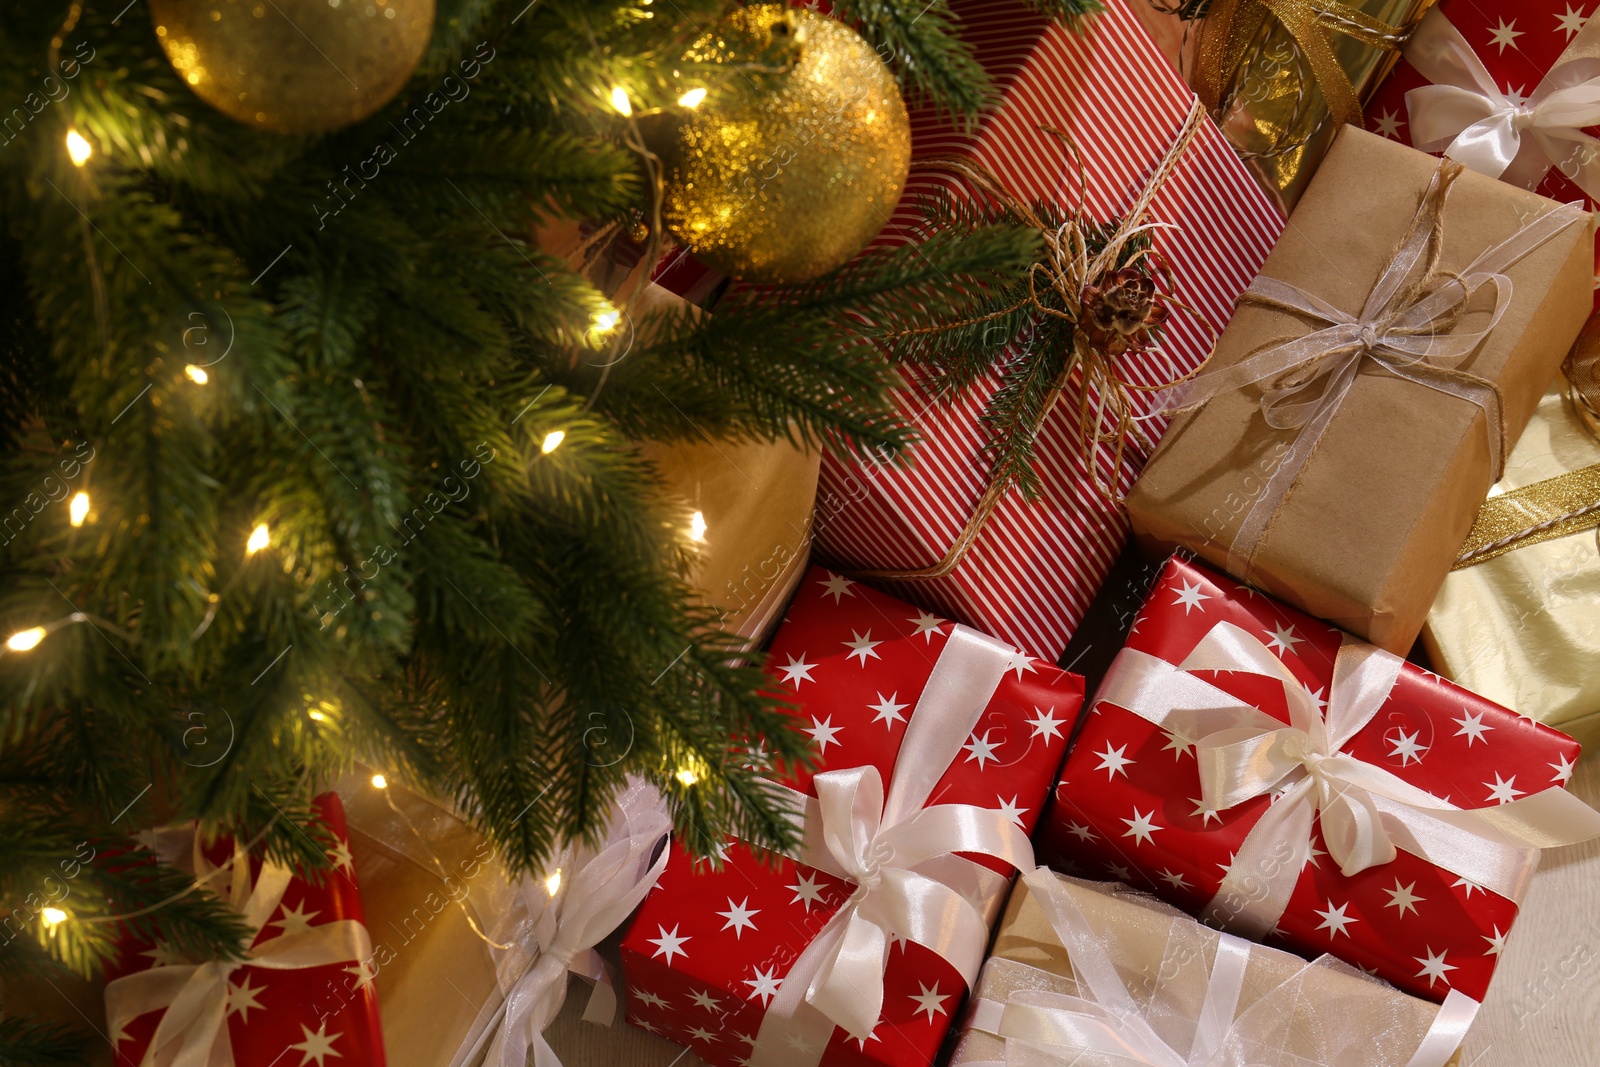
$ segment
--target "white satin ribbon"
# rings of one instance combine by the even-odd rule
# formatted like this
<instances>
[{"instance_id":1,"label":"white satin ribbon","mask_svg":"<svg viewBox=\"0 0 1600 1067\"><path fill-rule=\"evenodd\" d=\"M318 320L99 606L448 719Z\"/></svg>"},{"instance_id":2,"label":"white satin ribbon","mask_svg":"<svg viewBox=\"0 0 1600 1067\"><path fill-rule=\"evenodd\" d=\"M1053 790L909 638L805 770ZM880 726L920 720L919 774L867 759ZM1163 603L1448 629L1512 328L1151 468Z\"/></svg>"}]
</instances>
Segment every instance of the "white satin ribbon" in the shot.
<instances>
[{"instance_id":1,"label":"white satin ribbon","mask_svg":"<svg viewBox=\"0 0 1600 1067\"><path fill-rule=\"evenodd\" d=\"M337 920L273 938L250 949L240 960L159 966L114 980L106 985L105 996L108 1027L115 1033L136 1017L165 1008L140 1067L233 1067L234 1060L227 1024L228 978L241 967L288 970L370 959L373 949L365 926L353 920ZM245 944L251 943L278 907L294 876L287 867L265 862L253 887L248 856L236 841L227 900L240 913L249 932ZM194 869L197 880L208 880L215 870L203 856L197 833L193 842Z\"/></svg>"},{"instance_id":2,"label":"white satin ribbon","mask_svg":"<svg viewBox=\"0 0 1600 1067\"><path fill-rule=\"evenodd\" d=\"M1491 383L1455 371L1496 327L1509 306L1513 289L1505 270L1568 227L1588 218L1572 204L1535 218L1505 240L1481 253L1463 271L1448 274L1419 294L1412 283L1426 260L1430 239L1441 222L1454 164L1442 163L1435 172L1407 236L1374 285L1359 315L1351 315L1300 287L1266 276L1258 276L1243 296L1284 306L1322 327L1297 338L1270 345L1241 360L1153 394L1154 413L1179 411L1254 383L1263 383L1261 409L1268 426L1299 431L1247 513L1229 550L1229 569L1248 578L1253 555L1277 510L1368 362L1392 374L1483 408L1495 481L1504 460L1500 400ZM1479 328L1450 327L1480 290L1493 290L1494 309Z\"/></svg>"},{"instance_id":3,"label":"white satin ribbon","mask_svg":"<svg viewBox=\"0 0 1600 1067\"><path fill-rule=\"evenodd\" d=\"M511 944L507 950L492 950L505 1000L486 1032L470 1037L451 1062L455 1065L477 1062L477 1053L488 1044L484 1067L524 1067L531 1048L535 1067L560 1067L560 1060L543 1035L564 1004L570 973L595 982L583 1019L608 1025L614 1020L617 1002L609 967L593 948L624 922L664 872L670 850L658 847L672 827L663 797L648 783L632 778L617 802L600 845L569 845L556 857L561 883L553 896L544 882L525 876L517 883L514 900L488 933L494 941Z\"/></svg>"},{"instance_id":4,"label":"white satin ribbon","mask_svg":"<svg viewBox=\"0 0 1600 1067\"><path fill-rule=\"evenodd\" d=\"M1600 142L1582 130L1600 123L1600 20L1590 19L1524 103L1518 103L1502 91L1461 33L1437 7L1426 15L1404 52L1407 59L1432 84L1408 91L1406 101L1414 145L1425 152L1441 152L1478 172L1530 190L1537 186L1551 167L1557 167L1592 198L1600 199Z\"/></svg>"},{"instance_id":5,"label":"white satin ribbon","mask_svg":"<svg viewBox=\"0 0 1600 1067\"><path fill-rule=\"evenodd\" d=\"M972 884L989 886L980 899L994 900L1007 881L953 853L987 854L1024 870L1034 865L1028 837L999 811L965 804L924 805L986 708L1014 655L1012 647L963 626L956 626L944 648L910 718L887 797L875 766L828 771L814 776L815 799L774 784L774 790L790 796L804 836L796 860L856 883L850 898L803 951L783 979L765 1016L749 1061L756 1067L811 1067L818 1062L835 1025L864 1040L880 1020L890 939L899 937L926 946L950 963L970 987L983 958L988 938L988 919L973 898Z\"/></svg>"},{"instance_id":6,"label":"white satin ribbon","mask_svg":"<svg viewBox=\"0 0 1600 1067\"><path fill-rule=\"evenodd\" d=\"M1240 938L1221 932L1205 984L1203 1004L1187 1049L1174 1048L1151 1024L1151 1014L1161 1002L1164 985L1158 985L1146 1009L1141 1009L1119 977L1104 934L1096 931L1060 879L1044 867L1023 878L1069 956L1079 996L1034 989L1019 990L1002 1002L982 998L974 1004L968 1026L1006 1040L1004 1067L1038 1067L1098 1058L1150 1067L1242 1067L1253 1062L1252 1030L1264 1025L1268 1030L1253 1041L1272 1048L1272 1029L1293 1013L1301 978L1319 965L1347 969L1324 956L1262 996L1241 1016L1237 1010L1252 946ZM1462 1042L1479 1005L1471 998L1452 990L1406 1067L1442 1067ZM1391 1063L1394 1049L1375 1049L1373 1063ZM1161 983L1194 975L1171 974L1162 966ZM1187 957L1203 967L1203 956ZM1174 916L1174 925L1190 921Z\"/></svg>"},{"instance_id":7,"label":"white satin ribbon","mask_svg":"<svg viewBox=\"0 0 1600 1067\"><path fill-rule=\"evenodd\" d=\"M1329 854L1347 877L1394 859L1397 847L1515 902L1522 898L1541 849L1600 836L1600 814L1558 786L1498 806L1462 810L1384 769L1340 751L1377 715L1399 675L1403 660L1345 635L1337 656L1326 711L1264 643L1238 626L1225 622L1216 624L1178 666L1133 648L1119 652L1096 698L1195 741L1203 803L1218 812L1266 794L1278 796L1247 834L1204 918L1257 939L1268 933L1282 916L1309 855L1313 823L1319 820ZM1197 677L1203 670L1249 673L1281 682L1290 717L1288 725Z\"/></svg>"}]
</instances>

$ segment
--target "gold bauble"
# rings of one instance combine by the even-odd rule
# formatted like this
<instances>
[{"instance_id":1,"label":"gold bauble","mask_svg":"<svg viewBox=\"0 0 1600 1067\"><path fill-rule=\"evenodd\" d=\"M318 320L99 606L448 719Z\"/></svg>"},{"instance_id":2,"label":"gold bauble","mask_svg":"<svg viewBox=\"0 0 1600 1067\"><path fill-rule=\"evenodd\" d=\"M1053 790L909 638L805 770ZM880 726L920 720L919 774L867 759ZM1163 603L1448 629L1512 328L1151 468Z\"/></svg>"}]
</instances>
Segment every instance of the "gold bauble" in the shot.
<instances>
[{"instance_id":1,"label":"gold bauble","mask_svg":"<svg viewBox=\"0 0 1600 1067\"><path fill-rule=\"evenodd\" d=\"M746 61L790 40L791 62L760 91L750 79L737 79L710 97L684 121L668 153L663 221L701 260L721 271L757 282L793 283L813 278L845 264L867 245L887 221L905 186L911 154L910 121L892 73L868 44L842 23L808 10L761 4L736 10L696 47L724 62Z\"/></svg>"},{"instance_id":2,"label":"gold bauble","mask_svg":"<svg viewBox=\"0 0 1600 1067\"><path fill-rule=\"evenodd\" d=\"M246 125L287 133L324 132L347 126L376 112L402 88L429 46L436 0L149 0L156 32L175 70L202 100Z\"/></svg>"}]
</instances>

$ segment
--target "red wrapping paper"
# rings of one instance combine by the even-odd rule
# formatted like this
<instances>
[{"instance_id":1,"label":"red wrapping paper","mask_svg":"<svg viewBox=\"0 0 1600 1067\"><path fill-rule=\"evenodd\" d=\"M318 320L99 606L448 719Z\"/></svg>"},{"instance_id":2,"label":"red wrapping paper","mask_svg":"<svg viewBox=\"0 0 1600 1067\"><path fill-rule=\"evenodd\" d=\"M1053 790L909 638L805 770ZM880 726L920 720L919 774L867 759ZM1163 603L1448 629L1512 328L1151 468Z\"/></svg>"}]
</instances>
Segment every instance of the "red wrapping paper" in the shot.
<instances>
[{"instance_id":1,"label":"red wrapping paper","mask_svg":"<svg viewBox=\"0 0 1600 1067\"><path fill-rule=\"evenodd\" d=\"M231 974L227 1028L236 1067L384 1067L385 1061L371 960L288 970L244 966ZM320 886L296 877L275 912L251 944L257 947L303 924L312 928L339 920L365 921L343 806L336 793L319 795L313 806L340 844L329 854L335 866ZM118 1065L139 1066L164 1012L156 1011L137 1016L113 1037ZM106 968L107 981L165 964L168 958L155 944L128 938L115 962ZM219 867L232 858L232 841L222 840L203 850L210 861ZM259 874L260 860L251 860L253 876Z\"/></svg>"},{"instance_id":2,"label":"red wrapping paper","mask_svg":"<svg viewBox=\"0 0 1600 1067\"><path fill-rule=\"evenodd\" d=\"M1124 215L1182 128L1194 97L1122 0L1070 31L1031 12L1018 0L955 0L950 6L1004 98L972 135L958 133L929 109L913 111L913 167L905 194L878 241L895 245L911 239L922 219L916 204L942 187L960 188L958 180L916 166L918 157L960 155L980 161L1022 200L1075 201L1078 181L1059 140L1041 126L1069 131L1083 158L1088 213L1104 221ZM1123 513L1107 506L1091 484L1069 423L1075 404L1064 401L1047 420L1037 441L1043 497L1030 505L1013 492L1000 506L962 562L947 577L910 581L894 587L909 598L1049 659L1060 654L1127 536ZM909 470L857 464L832 456L824 457L819 495L818 552L850 570L927 568L948 553L987 487L980 412L996 384L991 378L946 407L914 385L902 394L902 408L925 435ZM1206 322L1220 328L1281 232L1285 220L1208 120L1155 200L1149 219L1176 226L1155 233L1154 245L1176 272L1179 293L1199 314L1176 313L1165 329L1161 352L1131 353L1119 362L1119 373L1135 384L1163 383L1200 365L1215 339ZM1135 445L1106 480L1127 490L1148 457ZM1154 419L1142 425L1158 437L1166 422ZM1144 395L1134 393L1135 412L1149 411Z\"/></svg>"},{"instance_id":3,"label":"red wrapping paper","mask_svg":"<svg viewBox=\"0 0 1600 1067\"><path fill-rule=\"evenodd\" d=\"M730 842L721 871L697 863L675 842L666 871L641 907L621 945L627 1017L634 1025L679 1040L714 1067L733 1067L749 1055L772 994L798 955L850 896L851 883L786 858L765 864L740 843ZM784 695L799 704L796 726L814 736L819 766L780 780L813 796L814 772L872 764L889 785L910 715L954 626L937 617L820 568L811 568L771 646L767 669ZM1083 701L1083 678L1018 653L965 747L934 789L929 804L967 804L1008 811L1025 831L1034 828ZM934 952L911 941L891 947L882 1018L869 1041L858 1043L836 1027L824 1051L825 1064L923 1065L931 1063L966 992L960 974Z\"/></svg>"},{"instance_id":4,"label":"red wrapping paper","mask_svg":"<svg viewBox=\"0 0 1600 1067\"><path fill-rule=\"evenodd\" d=\"M1566 0L1440 0L1436 8L1463 36L1496 83L1515 103L1532 94L1595 11L1592 3ZM1404 57L1370 100L1365 114L1368 129L1408 145L1414 145L1405 94L1430 82ZM1579 201L1592 211L1598 205L1558 167L1552 167L1534 188L1540 194L1563 203ZM1600 126L1587 128L1589 135L1600 135Z\"/></svg>"},{"instance_id":5,"label":"red wrapping paper","mask_svg":"<svg viewBox=\"0 0 1600 1067\"><path fill-rule=\"evenodd\" d=\"M1149 890L1192 913L1200 913L1219 890L1227 864L1272 800L1260 796L1221 813L1204 813L1195 750L1143 718L1115 705L1097 703L1090 711L1066 765L1039 842L1040 855L1064 871L1111 876ZM1518 908L1514 903L1402 850L1390 861L1346 878L1330 860L1318 825L1313 831L1313 852L1270 941L1309 955L1329 952L1419 996L1440 1001L1452 988L1481 1001ZM1342 749L1464 809L1495 805L1497 796L1524 796L1566 782L1580 751L1577 742L1408 663L1375 717ZM1261 638L1311 694L1327 697L1341 632L1215 573L1174 557L1153 587L1125 646L1178 664L1218 622L1230 622ZM1289 721L1282 686L1263 677L1216 671L1204 679L1278 719Z\"/></svg>"}]
</instances>

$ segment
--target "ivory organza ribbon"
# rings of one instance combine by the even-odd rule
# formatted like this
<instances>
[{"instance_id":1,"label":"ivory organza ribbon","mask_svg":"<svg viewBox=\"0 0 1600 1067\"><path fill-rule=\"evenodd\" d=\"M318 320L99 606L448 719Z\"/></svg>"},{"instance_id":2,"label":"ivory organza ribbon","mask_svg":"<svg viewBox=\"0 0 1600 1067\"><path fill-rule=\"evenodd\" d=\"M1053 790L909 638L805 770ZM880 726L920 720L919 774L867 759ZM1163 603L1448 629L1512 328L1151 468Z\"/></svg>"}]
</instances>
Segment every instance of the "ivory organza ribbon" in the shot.
<instances>
[{"instance_id":1,"label":"ivory organza ribbon","mask_svg":"<svg viewBox=\"0 0 1600 1067\"><path fill-rule=\"evenodd\" d=\"M631 778L628 787L619 795L599 845L570 844L554 859L554 875L541 881L525 875L514 884L512 900L487 930L490 940L506 947L490 947L504 1001L485 1031L468 1039L452 1061L453 1067L478 1062L478 1053L488 1046L483 1067L524 1067L531 1049L534 1067L560 1067L560 1060L543 1035L564 1004L570 973L594 983L584 1014L585 1021L610 1025L616 1014L617 1001L610 967L595 951L595 946L623 923L657 881L666 866L669 850L661 846L672 825L664 800L653 785Z\"/></svg>"},{"instance_id":2,"label":"ivory organza ribbon","mask_svg":"<svg viewBox=\"0 0 1600 1067\"><path fill-rule=\"evenodd\" d=\"M1285 1051L1279 1061L1271 1053L1283 1051L1285 1020L1294 1020L1300 1000L1309 997L1331 998L1338 991L1324 980L1334 977L1365 981L1355 970L1326 955L1308 964L1239 1013L1247 968L1255 946L1233 935L1206 931L1184 917L1173 915L1168 948L1147 1003L1140 1005L1119 976L1111 951L1116 932L1097 931L1060 877L1042 867L1023 878L1068 955L1079 993L1075 996L1038 989L1018 990L1003 1002L980 998L973 1006L969 1026L1006 1040L1006 1058L1003 1062L969 1063L965 1067L1035 1067L1084 1062L1110 1062L1158 1067L1252 1067L1268 1062L1310 1062ZM1479 1005L1469 997L1452 989L1405 1067L1442 1067L1461 1044ZM1160 1015L1175 1015L1187 1022L1197 1000L1201 1007L1186 1048L1174 1047L1171 1027L1164 1035L1152 1022ZM1398 1051L1373 1042L1370 1061L1338 1060L1342 1067L1374 1067L1395 1062ZM1208 970L1200 941L1218 938ZM1313 1044L1318 1036L1295 1033L1293 1038ZM1072 882L1091 892L1092 884Z\"/></svg>"},{"instance_id":3,"label":"ivory organza ribbon","mask_svg":"<svg viewBox=\"0 0 1600 1067\"><path fill-rule=\"evenodd\" d=\"M158 966L111 981L105 989L107 1024L114 1034L130 1021L149 1012L165 1009L139 1067L232 1067L235 1061L227 1026L229 978L241 968L292 970L371 959L372 947L365 925L346 918L281 935L254 946L241 959ZM249 934L246 944L252 942L277 909L294 876L290 868L267 861L252 885L249 857L241 843L235 842L226 901L242 915ZM194 874L202 884L218 874L202 853L198 832L191 829Z\"/></svg>"},{"instance_id":4,"label":"ivory organza ribbon","mask_svg":"<svg viewBox=\"0 0 1600 1067\"><path fill-rule=\"evenodd\" d=\"M925 804L987 707L1014 655L1012 647L964 626L954 627L910 718L887 795L875 766L827 771L814 776L815 798L775 784L771 788L790 800L804 837L794 859L855 883L850 898L800 954L783 979L765 1015L748 1062L757 1067L815 1067L836 1025L865 1041L879 1021L891 938L904 939L927 947L951 964L970 987L983 960L989 936L987 909L998 902L1009 880L955 853L991 856L1023 870L1034 866L1029 837L999 811L965 804Z\"/></svg>"},{"instance_id":5,"label":"ivory organza ribbon","mask_svg":"<svg viewBox=\"0 0 1600 1067\"><path fill-rule=\"evenodd\" d=\"M1572 204L1536 217L1500 243L1484 251L1460 272L1440 268L1447 194L1463 167L1443 159L1433 176L1408 229L1374 285L1359 314L1349 314L1303 288L1261 275L1239 299L1242 306L1255 305L1296 315L1321 328L1268 345L1236 363L1212 370L1156 395L1157 411L1175 411L1194 407L1219 394L1261 383L1261 411L1270 428L1295 431L1289 447L1242 521L1229 551L1229 569L1247 578L1268 527L1351 390L1357 375L1370 366L1483 409L1494 481L1502 476L1506 447L1501 398L1496 383L1458 368L1496 327L1509 306L1513 290L1505 271L1568 227L1584 222L1588 216ZM1493 293L1494 306L1476 327L1465 324L1473 298L1481 292Z\"/></svg>"},{"instance_id":6,"label":"ivory organza ribbon","mask_svg":"<svg viewBox=\"0 0 1600 1067\"><path fill-rule=\"evenodd\" d=\"M1592 198L1600 199L1600 141L1582 131L1584 127L1600 124L1600 20L1589 20L1526 100L1516 99L1500 88L1461 33L1437 7L1423 19L1404 56L1431 84L1408 91L1406 101L1414 146L1427 152L1440 152L1475 171L1533 190L1554 166Z\"/></svg>"},{"instance_id":7,"label":"ivory organza ribbon","mask_svg":"<svg viewBox=\"0 0 1600 1067\"><path fill-rule=\"evenodd\" d=\"M1392 860L1400 848L1508 900L1519 901L1536 866L1539 849L1587 840L1600 834L1600 814L1558 786L1495 807L1463 809L1342 750L1378 714L1399 676L1404 660L1346 635L1338 652L1325 713L1308 690L1260 640L1233 623L1217 623L1178 665L1128 647L1117 655L1095 701L1122 708L1196 744L1203 804L1219 813L1259 796L1277 796L1246 836L1203 919L1255 939L1267 934L1282 916L1311 852L1313 823L1319 823L1330 856L1347 878ZM1289 714L1287 724L1198 677L1205 671L1244 672L1281 682Z\"/></svg>"}]
</instances>

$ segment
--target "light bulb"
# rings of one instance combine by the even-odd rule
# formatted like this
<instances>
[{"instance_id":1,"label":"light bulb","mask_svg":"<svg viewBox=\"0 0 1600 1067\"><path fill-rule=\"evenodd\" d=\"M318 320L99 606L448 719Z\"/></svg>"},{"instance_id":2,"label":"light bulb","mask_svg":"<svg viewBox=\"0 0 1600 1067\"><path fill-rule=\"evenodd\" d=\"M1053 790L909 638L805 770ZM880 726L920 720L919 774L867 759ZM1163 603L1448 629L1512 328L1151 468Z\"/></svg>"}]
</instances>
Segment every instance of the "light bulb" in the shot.
<instances>
[{"instance_id":1,"label":"light bulb","mask_svg":"<svg viewBox=\"0 0 1600 1067\"><path fill-rule=\"evenodd\" d=\"M371 776L371 783L374 788L381 789L385 789L388 784L386 778L383 774L379 773Z\"/></svg>"},{"instance_id":2,"label":"light bulb","mask_svg":"<svg viewBox=\"0 0 1600 1067\"><path fill-rule=\"evenodd\" d=\"M80 491L73 496L69 504L69 519L72 527L81 527L86 518L90 508L90 500L88 494Z\"/></svg>"},{"instance_id":3,"label":"light bulb","mask_svg":"<svg viewBox=\"0 0 1600 1067\"><path fill-rule=\"evenodd\" d=\"M15 652L23 652L31 650L39 645L46 635L47 631L42 627L37 626L12 634L6 641L7 648Z\"/></svg>"},{"instance_id":4,"label":"light bulb","mask_svg":"<svg viewBox=\"0 0 1600 1067\"><path fill-rule=\"evenodd\" d=\"M561 430L555 430L550 432L545 436L541 445L541 451L545 454L551 453L561 445L566 434Z\"/></svg>"},{"instance_id":5,"label":"light bulb","mask_svg":"<svg viewBox=\"0 0 1600 1067\"><path fill-rule=\"evenodd\" d=\"M269 527L265 524L258 524L252 531L247 541L246 548L247 554L252 555L267 547L270 539Z\"/></svg>"},{"instance_id":6,"label":"light bulb","mask_svg":"<svg viewBox=\"0 0 1600 1067\"><path fill-rule=\"evenodd\" d=\"M84 166L92 154L92 145L74 129L68 132L66 136L66 146L70 159L74 165L80 167Z\"/></svg>"},{"instance_id":7,"label":"light bulb","mask_svg":"<svg viewBox=\"0 0 1600 1067\"><path fill-rule=\"evenodd\" d=\"M684 93L678 100L679 105L692 109L698 107L706 97L708 91L704 88L694 88Z\"/></svg>"},{"instance_id":8,"label":"light bulb","mask_svg":"<svg viewBox=\"0 0 1600 1067\"><path fill-rule=\"evenodd\" d=\"M701 511L695 511L691 517L689 529L689 538L696 542L704 542L707 529L707 523Z\"/></svg>"},{"instance_id":9,"label":"light bulb","mask_svg":"<svg viewBox=\"0 0 1600 1067\"><path fill-rule=\"evenodd\" d=\"M609 331L616 327L621 317L621 313L614 309L608 309L597 314L593 320L594 328L601 332Z\"/></svg>"},{"instance_id":10,"label":"light bulb","mask_svg":"<svg viewBox=\"0 0 1600 1067\"><path fill-rule=\"evenodd\" d=\"M677 780L685 787L693 787L699 780L698 776L690 767L684 767L677 771L676 776Z\"/></svg>"},{"instance_id":11,"label":"light bulb","mask_svg":"<svg viewBox=\"0 0 1600 1067\"><path fill-rule=\"evenodd\" d=\"M327 715L319 710L309 710L308 715L311 720L321 723L329 721Z\"/></svg>"},{"instance_id":12,"label":"light bulb","mask_svg":"<svg viewBox=\"0 0 1600 1067\"><path fill-rule=\"evenodd\" d=\"M545 880L545 887L549 895L553 898L559 891L562 880L562 870L558 868Z\"/></svg>"},{"instance_id":13,"label":"light bulb","mask_svg":"<svg viewBox=\"0 0 1600 1067\"><path fill-rule=\"evenodd\" d=\"M620 86L616 86L611 90L610 101L617 112L626 117L632 115L632 106L626 91Z\"/></svg>"},{"instance_id":14,"label":"light bulb","mask_svg":"<svg viewBox=\"0 0 1600 1067\"><path fill-rule=\"evenodd\" d=\"M192 364L186 366L184 373L192 382L198 385L206 385L209 379L208 373L202 368Z\"/></svg>"},{"instance_id":15,"label":"light bulb","mask_svg":"<svg viewBox=\"0 0 1600 1067\"><path fill-rule=\"evenodd\" d=\"M50 926L55 926L69 918L64 910L54 907L47 907L42 910L42 917L45 923Z\"/></svg>"}]
</instances>

